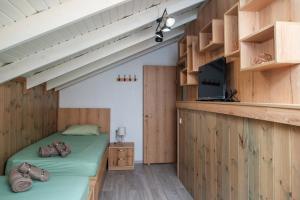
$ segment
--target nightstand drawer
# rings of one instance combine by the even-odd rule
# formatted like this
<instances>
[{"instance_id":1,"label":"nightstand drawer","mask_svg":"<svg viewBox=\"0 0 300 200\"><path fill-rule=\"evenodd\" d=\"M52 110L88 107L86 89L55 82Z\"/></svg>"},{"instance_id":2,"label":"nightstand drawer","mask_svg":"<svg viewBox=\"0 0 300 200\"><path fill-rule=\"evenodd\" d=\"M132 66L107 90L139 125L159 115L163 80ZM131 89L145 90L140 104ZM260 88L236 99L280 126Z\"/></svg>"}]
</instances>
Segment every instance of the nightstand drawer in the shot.
<instances>
[{"instance_id":1,"label":"nightstand drawer","mask_svg":"<svg viewBox=\"0 0 300 200\"><path fill-rule=\"evenodd\" d=\"M118 158L126 158L128 155L128 149L120 148L121 149L117 149L113 150L117 152L114 153L116 154Z\"/></svg>"}]
</instances>

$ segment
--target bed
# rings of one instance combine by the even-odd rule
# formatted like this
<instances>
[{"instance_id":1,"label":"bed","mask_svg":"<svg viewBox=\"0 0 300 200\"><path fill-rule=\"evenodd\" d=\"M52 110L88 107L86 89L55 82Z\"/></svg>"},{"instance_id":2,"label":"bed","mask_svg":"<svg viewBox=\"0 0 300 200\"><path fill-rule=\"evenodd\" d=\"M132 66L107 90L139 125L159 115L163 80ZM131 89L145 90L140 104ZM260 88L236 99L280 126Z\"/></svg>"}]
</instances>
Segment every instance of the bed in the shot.
<instances>
[{"instance_id":1,"label":"bed","mask_svg":"<svg viewBox=\"0 0 300 200\"><path fill-rule=\"evenodd\" d=\"M63 135L59 133L54 134L35 143L25 148L8 159L6 166L6 176L13 167L25 162L38 166L49 171L51 175L56 176L96 176L99 163L101 163L102 157L104 154L109 142L108 134L102 133L98 136L69 136ZM72 153L64 158L59 157L55 157L43 158L38 156L38 150L40 146L45 146L52 143L54 141L63 141L67 144L71 146Z\"/></svg>"},{"instance_id":2,"label":"bed","mask_svg":"<svg viewBox=\"0 0 300 200\"><path fill-rule=\"evenodd\" d=\"M28 162L30 163L46 169L50 172L52 176L78 176L89 177L89 200L98 200L99 195L105 173L107 168L108 150L110 126L110 109L86 108L62 108L58 110L58 131L64 131L69 125L84 124L98 124L101 128L101 132L100 136L65 136L58 133L52 135L30 146L25 148L11 157L7 162L6 171L6 175L12 167L24 162ZM43 146L51 143L55 140L59 140L71 145L72 153L66 158L55 157L51 158L40 158L37 153L39 146Z\"/></svg>"},{"instance_id":3,"label":"bed","mask_svg":"<svg viewBox=\"0 0 300 200\"><path fill-rule=\"evenodd\" d=\"M6 200L41 200L39 199L48 200L64 200L68 199L77 200L89 200L89 177L71 176L52 176L48 182L39 182L37 181L33 182L32 188L28 191L20 193L13 193L10 188L9 184L7 182L7 176L0 176L0 191L1 199Z\"/></svg>"}]
</instances>

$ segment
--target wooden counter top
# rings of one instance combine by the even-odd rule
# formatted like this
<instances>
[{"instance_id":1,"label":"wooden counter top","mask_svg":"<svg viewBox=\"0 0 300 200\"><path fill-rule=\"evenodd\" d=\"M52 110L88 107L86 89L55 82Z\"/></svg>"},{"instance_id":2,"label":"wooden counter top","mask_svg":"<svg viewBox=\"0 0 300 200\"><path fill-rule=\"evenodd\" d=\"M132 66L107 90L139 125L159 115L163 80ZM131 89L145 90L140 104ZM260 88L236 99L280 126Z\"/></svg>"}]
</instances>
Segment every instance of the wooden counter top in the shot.
<instances>
[{"instance_id":1,"label":"wooden counter top","mask_svg":"<svg viewBox=\"0 0 300 200\"><path fill-rule=\"evenodd\" d=\"M268 121L285 124L300 126L300 105L276 104L271 104L249 103L244 103L208 102L184 101L177 101L176 105L178 109L183 109L204 111L235 116L248 118L261 120Z\"/></svg>"}]
</instances>

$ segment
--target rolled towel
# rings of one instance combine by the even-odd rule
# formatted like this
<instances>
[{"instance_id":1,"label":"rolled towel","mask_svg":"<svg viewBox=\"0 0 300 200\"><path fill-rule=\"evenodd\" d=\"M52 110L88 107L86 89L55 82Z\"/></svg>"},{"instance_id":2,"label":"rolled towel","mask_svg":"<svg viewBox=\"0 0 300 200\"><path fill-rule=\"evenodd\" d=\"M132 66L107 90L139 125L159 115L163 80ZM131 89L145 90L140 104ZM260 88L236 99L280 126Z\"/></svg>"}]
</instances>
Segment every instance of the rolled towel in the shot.
<instances>
[{"instance_id":1,"label":"rolled towel","mask_svg":"<svg viewBox=\"0 0 300 200\"><path fill-rule=\"evenodd\" d=\"M54 146L55 145L47 145L49 146L40 147L39 149L39 153L40 157L47 157L58 156L59 154L59 153Z\"/></svg>"},{"instance_id":2,"label":"rolled towel","mask_svg":"<svg viewBox=\"0 0 300 200\"><path fill-rule=\"evenodd\" d=\"M11 187L11 190L14 192L23 192L28 190L31 189L32 185L32 180L28 174L24 174L18 171L18 168L13 168L15 169L12 169L9 175L9 180L8 180Z\"/></svg>"},{"instance_id":3,"label":"rolled towel","mask_svg":"<svg viewBox=\"0 0 300 200\"><path fill-rule=\"evenodd\" d=\"M32 179L41 181L43 182L48 181L49 177L49 173L48 171L37 167L33 165L29 164L25 162L25 163L20 164L18 168L19 172L24 173L29 175Z\"/></svg>"},{"instance_id":4,"label":"rolled towel","mask_svg":"<svg viewBox=\"0 0 300 200\"><path fill-rule=\"evenodd\" d=\"M65 144L64 142L56 141L54 142L53 143L53 144L59 153L60 156L62 157L66 157L67 155L71 153L71 149L69 145Z\"/></svg>"}]
</instances>

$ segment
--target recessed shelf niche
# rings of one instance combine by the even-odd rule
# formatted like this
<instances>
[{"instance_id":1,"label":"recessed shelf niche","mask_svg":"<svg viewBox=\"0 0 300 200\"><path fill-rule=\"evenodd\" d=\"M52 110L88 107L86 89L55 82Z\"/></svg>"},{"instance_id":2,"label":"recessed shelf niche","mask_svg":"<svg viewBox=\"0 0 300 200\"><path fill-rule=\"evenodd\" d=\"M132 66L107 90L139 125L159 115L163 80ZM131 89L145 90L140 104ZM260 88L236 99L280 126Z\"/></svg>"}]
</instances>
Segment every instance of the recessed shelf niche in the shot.
<instances>
[{"instance_id":1,"label":"recessed shelf niche","mask_svg":"<svg viewBox=\"0 0 300 200\"><path fill-rule=\"evenodd\" d=\"M224 43L224 20L218 19L214 19L202 29L199 34L199 40L200 52L206 52L215 50L219 48L223 47Z\"/></svg>"},{"instance_id":2,"label":"recessed shelf niche","mask_svg":"<svg viewBox=\"0 0 300 200\"><path fill-rule=\"evenodd\" d=\"M288 66L300 63L300 49L299 45L300 41L299 37L300 33L300 23L296 22L276 22L272 25L268 26L241 39L241 70L264 70L281 67Z\"/></svg>"}]
</instances>

